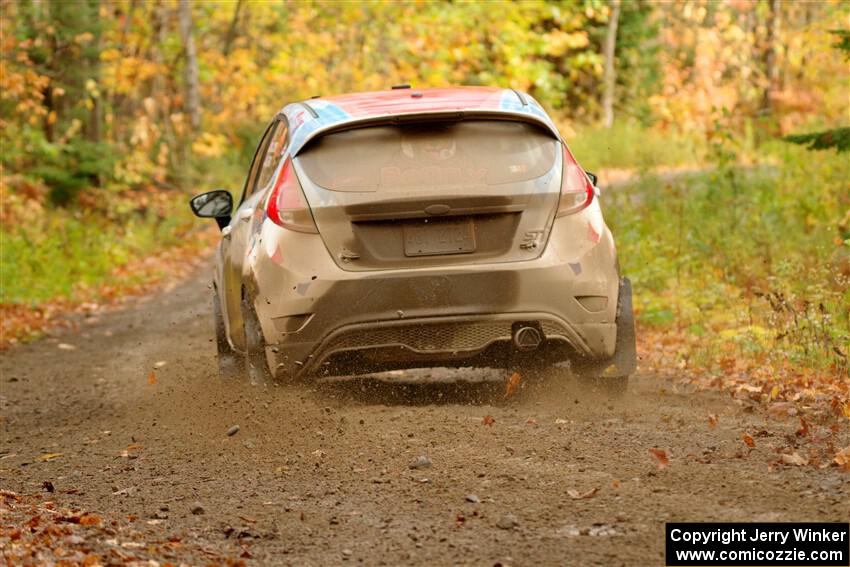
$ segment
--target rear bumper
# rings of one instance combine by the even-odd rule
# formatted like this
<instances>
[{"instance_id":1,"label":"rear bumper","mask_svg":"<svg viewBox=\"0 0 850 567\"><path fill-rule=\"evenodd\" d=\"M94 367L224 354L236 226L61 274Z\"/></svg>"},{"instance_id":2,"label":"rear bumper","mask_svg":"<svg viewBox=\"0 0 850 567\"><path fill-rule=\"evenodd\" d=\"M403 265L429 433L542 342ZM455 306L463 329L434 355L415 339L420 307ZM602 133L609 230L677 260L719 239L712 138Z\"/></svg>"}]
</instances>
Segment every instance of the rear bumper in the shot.
<instances>
[{"instance_id":1,"label":"rear bumper","mask_svg":"<svg viewBox=\"0 0 850 567\"><path fill-rule=\"evenodd\" d=\"M288 240L282 249L298 250L297 257L284 259L274 244L261 247L251 264L255 293L255 306L267 343L268 365L277 376L292 377L317 373L360 373L383 369L437 365L501 366L512 353L511 328L517 322L538 325L546 339L539 348L539 356L561 361L576 355L588 358L610 357L615 349L618 282L616 255L610 234L605 228L596 242L577 244L552 235L542 256L532 261L362 273L341 270L329 256L319 236L295 233L276 235ZM273 235L264 234L264 242L274 243Z\"/></svg>"},{"instance_id":2,"label":"rear bumper","mask_svg":"<svg viewBox=\"0 0 850 567\"><path fill-rule=\"evenodd\" d=\"M615 339L613 325L599 324L578 329L548 313L504 313L472 316L434 317L413 320L379 321L349 325L335 330L317 345L304 345L304 352L310 352L303 364L295 364L297 371L283 363L279 354L295 352L292 348L269 347L270 360L283 375L314 374L341 375L424 366L484 366L499 367L508 365L517 351L512 341L513 330L517 325L538 327L542 332L544 340L534 351L534 358L555 361L566 360L578 352L589 353L594 352L585 342L588 335L601 344Z\"/></svg>"}]
</instances>

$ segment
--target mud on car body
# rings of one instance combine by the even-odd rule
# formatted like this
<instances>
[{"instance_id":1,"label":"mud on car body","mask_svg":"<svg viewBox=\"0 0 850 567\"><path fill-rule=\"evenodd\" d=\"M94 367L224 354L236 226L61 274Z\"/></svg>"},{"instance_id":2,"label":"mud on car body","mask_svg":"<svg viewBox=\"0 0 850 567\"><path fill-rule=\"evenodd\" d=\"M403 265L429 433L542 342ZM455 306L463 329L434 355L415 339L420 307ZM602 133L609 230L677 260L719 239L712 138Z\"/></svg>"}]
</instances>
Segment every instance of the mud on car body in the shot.
<instances>
[{"instance_id":1,"label":"mud on car body","mask_svg":"<svg viewBox=\"0 0 850 567\"><path fill-rule=\"evenodd\" d=\"M213 191L196 196L190 204L198 216L215 218L223 232L215 263L213 304L221 369L238 370L245 363L253 380L367 373L385 370L433 366L527 367L538 371L568 360L581 374L620 384L636 367L630 284L619 276L614 241L604 221L593 176L581 169L546 112L529 95L508 89L465 87L441 89L399 89L312 99L285 106L268 127L256 151L238 207L226 190Z\"/></svg>"}]
</instances>

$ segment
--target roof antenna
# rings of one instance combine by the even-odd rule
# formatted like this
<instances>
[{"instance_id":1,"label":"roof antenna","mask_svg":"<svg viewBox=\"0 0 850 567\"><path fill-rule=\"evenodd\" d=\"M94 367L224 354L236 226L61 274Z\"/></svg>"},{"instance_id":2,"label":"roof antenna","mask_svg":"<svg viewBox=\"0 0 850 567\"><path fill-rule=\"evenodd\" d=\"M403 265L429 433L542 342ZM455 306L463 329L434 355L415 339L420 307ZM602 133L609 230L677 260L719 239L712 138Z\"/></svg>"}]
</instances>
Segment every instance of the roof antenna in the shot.
<instances>
[{"instance_id":1,"label":"roof antenna","mask_svg":"<svg viewBox=\"0 0 850 567\"><path fill-rule=\"evenodd\" d=\"M408 84L400 84L398 85L394 85L390 88L393 90L410 89L412 85Z\"/></svg>"}]
</instances>

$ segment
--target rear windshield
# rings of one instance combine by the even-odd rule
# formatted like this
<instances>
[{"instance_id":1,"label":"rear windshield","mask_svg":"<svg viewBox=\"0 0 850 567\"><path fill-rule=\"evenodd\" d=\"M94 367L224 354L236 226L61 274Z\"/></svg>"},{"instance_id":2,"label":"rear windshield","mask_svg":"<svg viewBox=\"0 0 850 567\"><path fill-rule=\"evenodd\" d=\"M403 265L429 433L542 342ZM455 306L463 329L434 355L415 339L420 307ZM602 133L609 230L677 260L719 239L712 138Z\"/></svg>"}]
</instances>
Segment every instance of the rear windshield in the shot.
<instances>
[{"instance_id":1,"label":"rear windshield","mask_svg":"<svg viewBox=\"0 0 850 567\"><path fill-rule=\"evenodd\" d=\"M357 129L327 135L312 143L298 155L304 171L313 182L326 189L338 191L404 191L441 188L484 189L488 186L526 181L542 176L553 167L556 154L557 140L548 131L527 123L491 120L380 126Z\"/></svg>"}]
</instances>

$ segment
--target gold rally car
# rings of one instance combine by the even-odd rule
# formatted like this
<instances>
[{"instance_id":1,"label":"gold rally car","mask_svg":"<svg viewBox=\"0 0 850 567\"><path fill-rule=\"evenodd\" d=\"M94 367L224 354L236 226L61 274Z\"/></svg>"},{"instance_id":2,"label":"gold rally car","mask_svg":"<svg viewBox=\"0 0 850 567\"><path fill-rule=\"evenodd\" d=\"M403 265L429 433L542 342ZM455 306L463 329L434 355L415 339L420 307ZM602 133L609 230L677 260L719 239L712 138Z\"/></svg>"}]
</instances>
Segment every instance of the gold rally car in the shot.
<instances>
[{"instance_id":1,"label":"gold rally car","mask_svg":"<svg viewBox=\"0 0 850 567\"><path fill-rule=\"evenodd\" d=\"M268 126L257 148L239 202L235 206L230 193L221 189L195 196L190 204L196 215L215 219L223 232L215 263L213 304L220 366L227 373L246 367L252 381L370 373L385 370L433 366L526 368L537 372L568 360L574 372L611 385L623 385L636 366L635 337L629 281L620 277L614 241L604 221L594 177L579 166L552 121L533 97L515 90L478 87L415 89L404 86L385 91L314 98L285 106Z\"/></svg>"}]
</instances>

